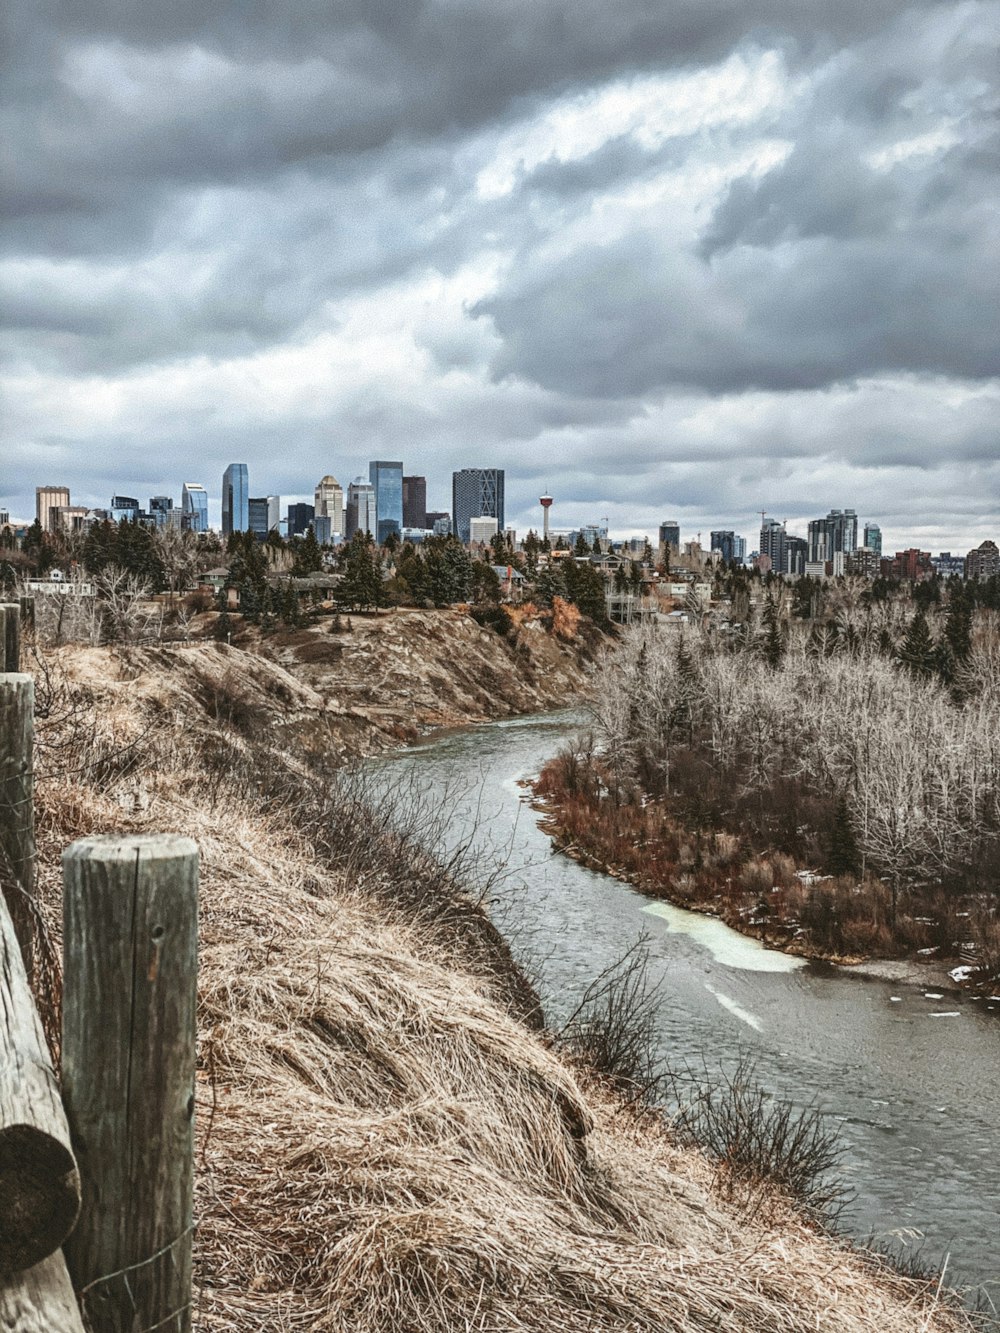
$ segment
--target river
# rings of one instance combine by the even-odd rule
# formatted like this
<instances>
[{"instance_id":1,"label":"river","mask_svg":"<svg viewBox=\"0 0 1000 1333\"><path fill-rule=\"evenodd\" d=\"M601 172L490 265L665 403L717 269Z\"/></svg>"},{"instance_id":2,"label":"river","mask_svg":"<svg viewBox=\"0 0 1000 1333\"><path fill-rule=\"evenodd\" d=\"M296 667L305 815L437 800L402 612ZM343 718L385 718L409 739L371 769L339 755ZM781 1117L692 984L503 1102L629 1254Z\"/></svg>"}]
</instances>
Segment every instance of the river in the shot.
<instances>
[{"instance_id":1,"label":"river","mask_svg":"<svg viewBox=\"0 0 1000 1333\"><path fill-rule=\"evenodd\" d=\"M799 1107L818 1105L844 1146L839 1172L854 1194L838 1225L849 1234L920 1255L929 1266L945 1262L948 1285L985 1287L1000 1307L1000 1014L984 1012L983 1003L918 985L862 978L765 949L713 919L674 908L554 853L525 799L521 781L535 774L575 731L580 715L567 711L436 734L385 762L437 792L447 792L450 843L466 837L474 825L479 844L508 861L509 872L496 913L499 924L537 981L550 1023L567 1015L588 983L645 933L651 982L658 985L661 1053L673 1067L733 1068L744 1053L755 1059L758 1079L768 1092Z\"/></svg>"}]
</instances>

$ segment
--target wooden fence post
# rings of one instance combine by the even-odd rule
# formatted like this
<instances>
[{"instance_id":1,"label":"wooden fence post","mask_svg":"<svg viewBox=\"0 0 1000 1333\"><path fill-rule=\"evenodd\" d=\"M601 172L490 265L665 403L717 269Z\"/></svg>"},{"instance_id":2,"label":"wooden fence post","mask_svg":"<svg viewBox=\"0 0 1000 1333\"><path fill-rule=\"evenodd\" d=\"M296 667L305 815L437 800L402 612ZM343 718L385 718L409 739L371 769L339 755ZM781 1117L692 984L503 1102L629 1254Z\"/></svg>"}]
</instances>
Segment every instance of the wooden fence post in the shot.
<instances>
[{"instance_id":1,"label":"wooden fence post","mask_svg":"<svg viewBox=\"0 0 1000 1333\"><path fill-rule=\"evenodd\" d=\"M191 1326L192 1192L196 1003L198 855L194 841L174 835L88 838L73 843L64 853L64 978L62 1044L63 1095L81 1176L81 1217L66 1247L67 1262L86 1317L96 1333L141 1333L155 1327L169 1333L187 1333Z\"/></svg>"},{"instance_id":2,"label":"wooden fence post","mask_svg":"<svg viewBox=\"0 0 1000 1333\"><path fill-rule=\"evenodd\" d=\"M3 646L0 656L5 663L2 669L9 673L20 673L20 643L21 615L19 603L0 603L0 624L3 630Z\"/></svg>"},{"instance_id":3,"label":"wooden fence post","mask_svg":"<svg viewBox=\"0 0 1000 1333\"><path fill-rule=\"evenodd\" d=\"M70 1143L70 1134L47 1044L26 977L16 936L6 907L0 899L0 1277L38 1264L61 1247L77 1218L80 1204L80 1181Z\"/></svg>"},{"instance_id":4,"label":"wooden fence post","mask_svg":"<svg viewBox=\"0 0 1000 1333\"><path fill-rule=\"evenodd\" d=\"M0 879L30 985L34 975L34 886L36 849L34 828L33 777L34 685L30 674L11 673L0 675Z\"/></svg>"}]
</instances>

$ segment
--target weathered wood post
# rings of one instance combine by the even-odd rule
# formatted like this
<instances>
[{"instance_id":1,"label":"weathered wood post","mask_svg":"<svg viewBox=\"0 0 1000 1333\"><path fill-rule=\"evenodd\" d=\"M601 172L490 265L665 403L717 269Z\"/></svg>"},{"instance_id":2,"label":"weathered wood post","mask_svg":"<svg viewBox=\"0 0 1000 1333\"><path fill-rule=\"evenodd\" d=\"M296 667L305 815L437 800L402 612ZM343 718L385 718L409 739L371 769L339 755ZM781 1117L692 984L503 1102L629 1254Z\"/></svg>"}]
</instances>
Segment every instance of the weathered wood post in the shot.
<instances>
[{"instance_id":1,"label":"weathered wood post","mask_svg":"<svg viewBox=\"0 0 1000 1333\"><path fill-rule=\"evenodd\" d=\"M80 1181L70 1143L70 1134L48 1048L28 983L11 919L4 903L0 899L0 1284L7 1274L32 1267L61 1247L77 1218L80 1202Z\"/></svg>"},{"instance_id":2,"label":"weathered wood post","mask_svg":"<svg viewBox=\"0 0 1000 1333\"><path fill-rule=\"evenodd\" d=\"M14 1333L84 1333L84 1328L62 1251L58 1251L28 1270L10 1275L0 1275L0 1329Z\"/></svg>"},{"instance_id":3,"label":"weathered wood post","mask_svg":"<svg viewBox=\"0 0 1000 1333\"><path fill-rule=\"evenodd\" d=\"M196 1019L198 852L193 840L175 835L89 838L75 842L64 853L64 978L62 1044L62 1089L82 1182L81 1217L65 1249L69 1269L86 1317L96 1333L141 1333L152 1328L187 1333L191 1326L193 1128Z\"/></svg>"},{"instance_id":4,"label":"weathered wood post","mask_svg":"<svg viewBox=\"0 0 1000 1333\"><path fill-rule=\"evenodd\" d=\"M21 612L19 603L2 603L0 607L0 625L2 629L3 648L0 656L5 664L2 669L10 673L20 672L20 646Z\"/></svg>"},{"instance_id":5,"label":"weathered wood post","mask_svg":"<svg viewBox=\"0 0 1000 1333\"><path fill-rule=\"evenodd\" d=\"M34 972L34 886L36 853L34 827L33 734L34 684L30 675L17 673L0 675L0 879L30 985Z\"/></svg>"}]
</instances>

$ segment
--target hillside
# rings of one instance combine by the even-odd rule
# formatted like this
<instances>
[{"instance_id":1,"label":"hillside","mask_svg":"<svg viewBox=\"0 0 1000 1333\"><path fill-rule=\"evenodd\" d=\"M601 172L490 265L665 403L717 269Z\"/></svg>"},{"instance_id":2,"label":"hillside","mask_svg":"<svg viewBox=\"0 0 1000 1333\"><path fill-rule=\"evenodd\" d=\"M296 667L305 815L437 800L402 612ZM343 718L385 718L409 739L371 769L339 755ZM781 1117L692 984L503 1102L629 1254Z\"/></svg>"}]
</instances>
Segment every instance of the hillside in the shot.
<instances>
[{"instance_id":1,"label":"hillside","mask_svg":"<svg viewBox=\"0 0 1000 1333\"><path fill-rule=\"evenodd\" d=\"M532 994L483 914L408 832L405 813L370 805L371 792L307 762L301 737L326 725L341 740L388 741L391 700L407 700L415 727L472 699L514 711L517 696L476 686L483 661L467 659L437 701L430 653L422 653L417 684L361 634L332 662L308 662L316 636L268 645L267 655L212 644L115 656L108 649L62 650L40 683L38 770L40 882L53 939L58 935L59 853L76 836L107 831L179 831L196 838L202 855L196 1254L198 1328L233 1333L315 1329L365 1333L606 1330L826 1333L943 1333L968 1327L965 1317L938 1304L932 1287L891 1275L819 1233L779 1198L730 1190L700 1155L679 1148L659 1121L626 1110L598 1082L560 1056L544 1032L531 1029ZM472 650L495 662L493 645L471 638ZM356 662L364 660L371 685L360 685Z\"/></svg>"},{"instance_id":2,"label":"hillside","mask_svg":"<svg viewBox=\"0 0 1000 1333\"><path fill-rule=\"evenodd\" d=\"M206 679L224 681L235 695L245 682L248 700L287 724L314 723L319 712L326 744L340 756L373 752L413 738L431 727L459 725L555 707L571 702L585 685L606 640L589 622L582 622L576 635L567 641L551 633L539 619L515 611L516 624L509 638L481 626L462 610L450 609L429 611L398 609L380 614L323 620L309 628L262 635L250 628L234 636L234 644L244 644L249 652L238 658L226 659L227 645L195 642L182 651L194 655L194 671Z\"/></svg>"}]
</instances>

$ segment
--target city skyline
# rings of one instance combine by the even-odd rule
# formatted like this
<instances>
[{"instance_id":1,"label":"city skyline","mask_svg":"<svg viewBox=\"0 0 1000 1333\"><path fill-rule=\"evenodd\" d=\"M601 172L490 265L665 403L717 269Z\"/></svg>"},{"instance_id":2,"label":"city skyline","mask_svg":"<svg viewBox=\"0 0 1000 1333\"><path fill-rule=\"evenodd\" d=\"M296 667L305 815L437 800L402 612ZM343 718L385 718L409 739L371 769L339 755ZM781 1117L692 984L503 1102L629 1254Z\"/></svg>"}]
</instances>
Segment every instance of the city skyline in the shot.
<instances>
[{"instance_id":1,"label":"city skyline","mask_svg":"<svg viewBox=\"0 0 1000 1333\"><path fill-rule=\"evenodd\" d=\"M248 29L219 4L135 12L84 0L52 24L47 10L16 0L5 132L10 212L0 264L6 332L1 489L13 512L29 513L34 484L65 483L83 503L170 492L192 477L210 489L232 457L248 461L255 492L308 501L316 478L364 475L371 459L398 459L428 479L428 504L446 507L451 472L483 462L506 469L506 520L517 529L540 525L537 497L551 490L558 526L607 521L616 536L650 533L670 514L690 533L732 528L751 539L761 508L796 531L816 515L845 504L881 526L888 548L954 549L995 532L1000 479L995 182L988 153L995 75L996 0L912 8L894 1L801 6L709 0L696 6L522 4L430 6L421 25L384 23L379 13L302 10L294 24L266 12Z\"/></svg>"}]
</instances>

